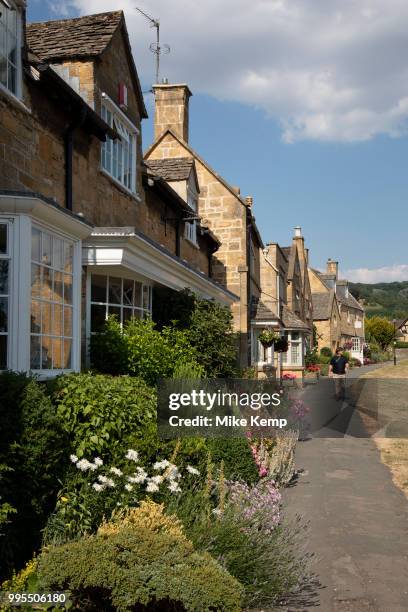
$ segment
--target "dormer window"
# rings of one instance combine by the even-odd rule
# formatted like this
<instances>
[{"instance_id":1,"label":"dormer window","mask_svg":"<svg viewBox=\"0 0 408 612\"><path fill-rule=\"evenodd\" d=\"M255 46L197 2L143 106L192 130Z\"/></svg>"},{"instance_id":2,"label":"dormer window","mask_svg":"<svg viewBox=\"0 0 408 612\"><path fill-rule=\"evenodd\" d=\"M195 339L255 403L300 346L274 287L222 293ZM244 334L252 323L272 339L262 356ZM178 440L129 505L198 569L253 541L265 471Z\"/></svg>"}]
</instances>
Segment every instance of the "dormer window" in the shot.
<instances>
[{"instance_id":1,"label":"dormer window","mask_svg":"<svg viewBox=\"0 0 408 612\"><path fill-rule=\"evenodd\" d=\"M136 146L138 130L121 110L104 94L101 106L101 116L104 121L118 133L118 139L107 138L106 142L102 143L101 158L102 169L106 172L116 181L132 193L136 194Z\"/></svg>"},{"instance_id":2,"label":"dormer window","mask_svg":"<svg viewBox=\"0 0 408 612\"><path fill-rule=\"evenodd\" d=\"M187 239L197 245L197 221L195 218L194 220L185 222L185 236ZM189 206L194 212L196 215L198 210L197 201L197 193L188 185L187 194L187 202Z\"/></svg>"},{"instance_id":3,"label":"dormer window","mask_svg":"<svg viewBox=\"0 0 408 612\"><path fill-rule=\"evenodd\" d=\"M21 97L21 14L18 9L16 4L10 0L0 0L0 82L3 87L16 96Z\"/></svg>"}]
</instances>

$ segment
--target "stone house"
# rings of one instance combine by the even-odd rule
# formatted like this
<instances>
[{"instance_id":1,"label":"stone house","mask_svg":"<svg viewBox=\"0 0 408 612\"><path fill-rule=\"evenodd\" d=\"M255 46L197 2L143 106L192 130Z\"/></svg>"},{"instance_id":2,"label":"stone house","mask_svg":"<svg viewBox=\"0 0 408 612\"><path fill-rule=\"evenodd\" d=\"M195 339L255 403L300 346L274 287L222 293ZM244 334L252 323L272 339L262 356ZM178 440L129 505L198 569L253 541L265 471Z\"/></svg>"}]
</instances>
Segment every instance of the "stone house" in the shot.
<instances>
[{"instance_id":1,"label":"stone house","mask_svg":"<svg viewBox=\"0 0 408 612\"><path fill-rule=\"evenodd\" d=\"M400 319L395 321L395 326L397 331L396 336L397 341L404 342L408 342L408 318L404 319Z\"/></svg>"},{"instance_id":2,"label":"stone house","mask_svg":"<svg viewBox=\"0 0 408 612\"><path fill-rule=\"evenodd\" d=\"M274 329L288 341L288 351L280 354L274 352L273 347L265 350L254 337L253 362L258 365L258 369L265 370L272 366L279 376L289 371L301 379L305 368L305 354L310 345L313 326L312 311L312 298L307 270L308 260L308 252L305 248L301 228L296 227L291 247L281 247L276 243L268 243L263 251L261 261L261 295L259 301L253 304L253 326L257 337L264 328Z\"/></svg>"},{"instance_id":3,"label":"stone house","mask_svg":"<svg viewBox=\"0 0 408 612\"><path fill-rule=\"evenodd\" d=\"M251 364L251 328L250 309L251 299L260 297L260 261L263 245L252 210L253 202L251 197L243 198L238 188L231 185L206 162L189 144L189 100L192 94L186 84L160 84L154 86L155 104L154 142L145 153L145 162L148 167L162 177L179 192L190 194L190 204L203 224L211 230L221 244L212 261L212 272L214 279L240 298L232 305L235 330L239 333L240 362L241 368ZM186 164L191 159L192 168L190 176L179 177L179 168ZM194 238L187 229L186 237L194 244ZM194 202L194 194L198 190L198 199Z\"/></svg>"},{"instance_id":4,"label":"stone house","mask_svg":"<svg viewBox=\"0 0 408 612\"><path fill-rule=\"evenodd\" d=\"M309 269L309 274L313 298L313 315L318 334L318 346L319 350L324 346L330 347L333 352L339 345L352 353L352 357L356 358L363 362L364 357L363 353L365 333L364 328L364 308L350 292L348 281L338 278L338 262L329 259L327 263L325 274L315 269ZM321 316L326 315L323 319L316 317Z\"/></svg>"},{"instance_id":5,"label":"stone house","mask_svg":"<svg viewBox=\"0 0 408 612\"><path fill-rule=\"evenodd\" d=\"M43 377L79 369L89 336L109 314L116 314L122 323L130 318L151 315L156 286L177 290L187 287L206 297L230 306L237 297L211 278L212 258L221 244L208 227L198 220L191 201L143 164L140 123L147 115L123 15L120 11L72 19L25 24L25 3L19 0L1 3L0 20L5 36L0 41L0 60L2 64L0 93L0 367L33 372ZM186 237L192 223L195 227L195 245Z\"/></svg>"}]
</instances>

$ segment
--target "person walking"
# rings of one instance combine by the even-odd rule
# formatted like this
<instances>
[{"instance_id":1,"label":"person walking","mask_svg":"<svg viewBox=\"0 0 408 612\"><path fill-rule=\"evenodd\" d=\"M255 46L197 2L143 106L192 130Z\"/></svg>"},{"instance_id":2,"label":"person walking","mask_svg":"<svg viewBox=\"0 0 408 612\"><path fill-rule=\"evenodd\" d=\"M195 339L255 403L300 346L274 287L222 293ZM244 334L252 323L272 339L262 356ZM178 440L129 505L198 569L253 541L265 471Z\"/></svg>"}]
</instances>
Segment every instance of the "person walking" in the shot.
<instances>
[{"instance_id":1,"label":"person walking","mask_svg":"<svg viewBox=\"0 0 408 612\"><path fill-rule=\"evenodd\" d=\"M344 356L342 348L336 348L335 354L332 358L330 362L329 369L329 375L334 379L335 389L335 396L337 400L345 400L345 386L346 374L349 367L348 359Z\"/></svg>"}]
</instances>

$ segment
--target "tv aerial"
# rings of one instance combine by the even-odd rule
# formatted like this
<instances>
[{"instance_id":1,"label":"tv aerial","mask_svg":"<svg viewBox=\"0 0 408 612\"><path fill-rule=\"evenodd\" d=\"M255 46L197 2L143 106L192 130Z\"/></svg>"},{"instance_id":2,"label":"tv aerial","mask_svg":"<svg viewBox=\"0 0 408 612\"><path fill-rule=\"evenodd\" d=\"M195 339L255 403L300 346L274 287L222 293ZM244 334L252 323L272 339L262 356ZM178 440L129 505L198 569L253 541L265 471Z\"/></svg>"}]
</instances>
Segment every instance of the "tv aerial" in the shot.
<instances>
[{"instance_id":1,"label":"tv aerial","mask_svg":"<svg viewBox=\"0 0 408 612\"><path fill-rule=\"evenodd\" d=\"M160 59L161 55L165 55L170 53L170 46L167 44L160 44L160 24L159 20L152 17L139 8L135 7L137 11L149 21L152 27L156 29L156 42L152 42L149 46L150 51L156 55L156 83L159 84L160 68Z\"/></svg>"}]
</instances>

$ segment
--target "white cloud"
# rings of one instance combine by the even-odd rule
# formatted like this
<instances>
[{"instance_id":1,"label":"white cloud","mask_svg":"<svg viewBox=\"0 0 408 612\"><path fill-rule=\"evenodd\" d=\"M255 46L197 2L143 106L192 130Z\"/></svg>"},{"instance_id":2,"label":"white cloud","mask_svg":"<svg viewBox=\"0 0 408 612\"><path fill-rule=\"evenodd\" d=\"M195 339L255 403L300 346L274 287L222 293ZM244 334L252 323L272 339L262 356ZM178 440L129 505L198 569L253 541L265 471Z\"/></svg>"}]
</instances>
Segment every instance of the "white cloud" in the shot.
<instances>
[{"instance_id":1,"label":"white cloud","mask_svg":"<svg viewBox=\"0 0 408 612\"><path fill-rule=\"evenodd\" d=\"M396 265L383 267L375 269L362 268L347 270L341 275L353 282L374 283L383 282L404 281L408 281L408 264L394 264Z\"/></svg>"},{"instance_id":2,"label":"white cloud","mask_svg":"<svg viewBox=\"0 0 408 612\"><path fill-rule=\"evenodd\" d=\"M408 3L404 0L357 0L216 0L150 0L70 0L82 14L124 8L136 61L142 81L152 81L154 60L147 47L155 37L146 20L133 9L137 5L161 20L162 40L172 46L171 54L163 58L163 73L173 82L188 82L193 91L212 95L218 98L237 101L260 108L281 123L283 141L293 142L305 139L346 142L363 141L382 133L396 138L408 133L408 65L406 60L408 48Z\"/></svg>"}]
</instances>

